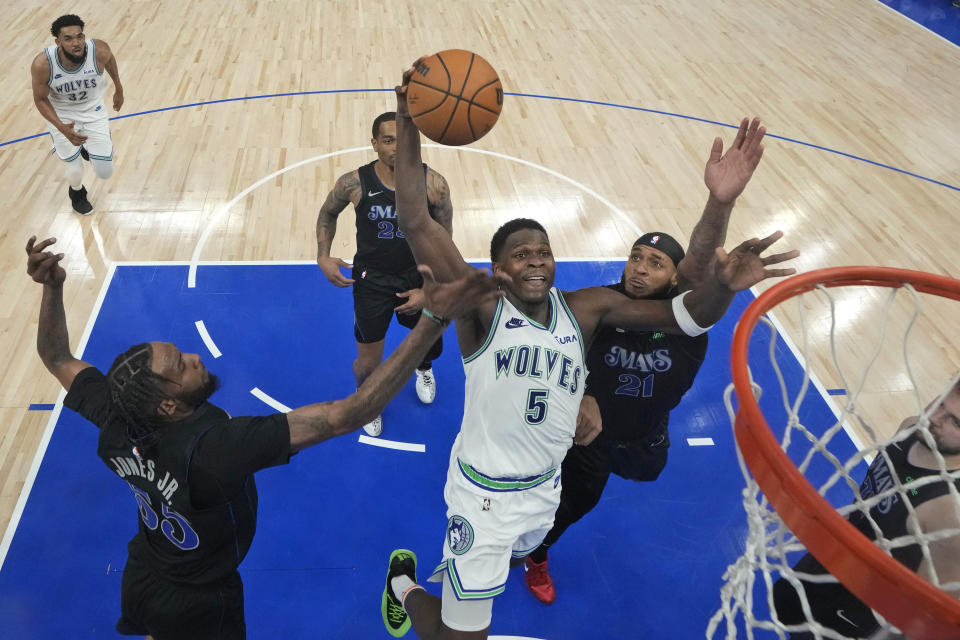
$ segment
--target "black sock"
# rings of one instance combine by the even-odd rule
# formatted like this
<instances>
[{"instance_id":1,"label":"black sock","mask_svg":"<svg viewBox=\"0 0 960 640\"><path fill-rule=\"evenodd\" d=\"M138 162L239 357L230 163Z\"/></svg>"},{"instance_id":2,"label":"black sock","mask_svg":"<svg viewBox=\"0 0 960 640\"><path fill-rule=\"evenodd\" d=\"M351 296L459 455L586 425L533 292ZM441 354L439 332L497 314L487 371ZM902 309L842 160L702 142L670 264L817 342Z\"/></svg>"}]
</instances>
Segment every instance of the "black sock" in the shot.
<instances>
[{"instance_id":1,"label":"black sock","mask_svg":"<svg viewBox=\"0 0 960 640\"><path fill-rule=\"evenodd\" d=\"M548 550L549 547L542 545L530 553L528 557L535 562L539 564L544 562L547 558Z\"/></svg>"}]
</instances>

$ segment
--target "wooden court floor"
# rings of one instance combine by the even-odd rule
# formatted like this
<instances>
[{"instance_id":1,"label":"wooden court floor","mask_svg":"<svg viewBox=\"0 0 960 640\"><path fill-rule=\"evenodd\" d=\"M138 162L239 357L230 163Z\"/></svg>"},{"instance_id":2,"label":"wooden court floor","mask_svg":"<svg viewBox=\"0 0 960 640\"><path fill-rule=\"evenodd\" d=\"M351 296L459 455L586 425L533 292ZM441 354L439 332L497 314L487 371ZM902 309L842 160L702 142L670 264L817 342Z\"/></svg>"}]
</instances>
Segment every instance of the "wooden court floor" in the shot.
<instances>
[{"instance_id":1,"label":"wooden court floor","mask_svg":"<svg viewBox=\"0 0 960 640\"><path fill-rule=\"evenodd\" d=\"M707 196L701 173L714 135L732 139L730 125L747 115L761 115L770 131L762 164L734 212L727 244L782 228L785 248L800 248L799 270L854 264L897 266L954 276L960 202L960 49L874 0L735 0L662 2L598 0L320 2L246 1L74 2L67 8L85 18L87 35L108 41L116 55L127 101L112 126L117 171L106 183L86 173L94 214L83 219L71 212L60 162L51 154L42 119L31 102L29 64L52 39L48 27L61 10L46 3L8 0L0 9L8 36L0 104L0 144L0 176L0 202L5 212L0 242L0 351L6 358L0 377L0 530L6 529L40 444L49 415L28 406L56 401L59 389L35 356L35 335L40 289L25 276L23 247L29 235L56 236L69 275L64 294L73 346L79 341L110 265L131 261L313 260L315 213L336 176L374 158L367 148L371 119L394 106L390 91L408 61L446 47L479 51L499 70L509 94L495 131L468 149L426 148L425 160L448 178L454 196L454 237L465 256L484 258L493 229L514 216L534 217L546 224L558 257L622 257L638 233L659 228L685 241ZM922 384L935 386L960 364L955 310L934 304L917 353ZM844 299L845 353L855 359L868 350L880 297L862 290ZM904 414L905 377L890 366L869 381L866 397L880 424L896 425ZM828 388L843 384L826 366L826 343L814 340L810 359ZM354 250L349 210L341 218L333 254L350 259ZM225 210L226 204L262 179L305 159L336 153L273 177ZM797 320L787 311L780 319L796 340ZM892 359L900 347L884 346Z\"/></svg>"}]
</instances>

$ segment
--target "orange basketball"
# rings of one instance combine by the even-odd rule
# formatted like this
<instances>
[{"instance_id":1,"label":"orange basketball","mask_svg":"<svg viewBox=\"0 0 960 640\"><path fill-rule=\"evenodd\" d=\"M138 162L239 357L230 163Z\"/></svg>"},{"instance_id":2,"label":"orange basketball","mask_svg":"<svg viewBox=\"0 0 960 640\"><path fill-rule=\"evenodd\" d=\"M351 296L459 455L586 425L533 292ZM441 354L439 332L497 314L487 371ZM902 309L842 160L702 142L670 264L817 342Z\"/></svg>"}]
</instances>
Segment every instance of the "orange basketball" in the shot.
<instances>
[{"instance_id":1,"label":"orange basketball","mask_svg":"<svg viewBox=\"0 0 960 640\"><path fill-rule=\"evenodd\" d=\"M417 65L408 85L407 100L411 116L418 129L427 137L442 144L456 146L470 143L480 138L492 129L500 114L503 101L503 90L498 74L484 58L470 51L449 49L425 58Z\"/></svg>"}]
</instances>

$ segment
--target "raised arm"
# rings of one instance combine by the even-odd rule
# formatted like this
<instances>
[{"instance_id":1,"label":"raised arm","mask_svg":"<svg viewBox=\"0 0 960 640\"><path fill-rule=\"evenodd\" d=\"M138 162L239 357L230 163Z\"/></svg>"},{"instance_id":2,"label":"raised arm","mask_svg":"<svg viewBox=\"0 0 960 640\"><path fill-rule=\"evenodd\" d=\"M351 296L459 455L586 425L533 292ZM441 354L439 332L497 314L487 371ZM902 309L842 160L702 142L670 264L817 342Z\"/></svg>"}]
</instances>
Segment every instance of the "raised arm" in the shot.
<instances>
[{"instance_id":1,"label":"raised arm","mask_svg":"<svg viewBox=\"0 0 960 640\"><path fill-rule=\"evenodd\" d=\"M68 331L66 323L62 288L66 273L59 263L65 254L56 254L45 250L56 242L56 238L48 238L37 244L33 235L27 242L26 251L28 257L27 272L34 281L43 285L43 292L38 324L37 345L38 353L44 365L58 380L65 389L69 390L77 373L93 365L75 358L70 351Z\"/></svg>"},{"instance_id":2,"label":"raised arm","mask_svg":"<svg viewBox=\"0 0 960 640\"><path fill-rule=\"evenodd\" d=\"M720 247L716 247L714 264L710 277L694 289L669 300L631 299L606 287L594 287L565 294L578 320L585 338L592 335L598 326L611 326L636 331L656 330L671 333L697 335L703 332L723 316L737 292L748 288L767 278L788 276L796 272L793 268L773 269L767 267L793 259L800 253L796 250L764 257L762 253L783 236L779 231L763 239L753 238L742 243L728 254Z\"/></svg>"},{"instance_id":3,"label":"raised arm","mask_svg":"<svg viewBox=\"0 0 960 640\"><path fill-rule=\"evenodd\" d=\"M115 111L119 111L124 102L124 98L123 87L120 78L116 58L108 44L102 40L96 39L95 41L97 53L97 59L98 65L106 71L110 77L114 86L113 107Z\"/></svg>"},{"instance_id":4,"label":"raised arm","mask_svg":"<svg viewBox=\"0 0 960 640\"><path fill-rule=\"evenodd\" d=\"M722 137L715 138L704 172L704 180L709 192L708 199L701 216L692 233L688 250L678 266L678 284L681 291L692 289L710 276L710 268L715 248L725 244L728 223L736 200L751 178L763 155L762 141L766 131L760 124L759 117L750 121L744 117L730 149L724 154Z\"/></svg>"},{"instance_id":5,"label":"raised arm","mask_svg":"<svg viewBox=\"0 0 960 640\"><path fill-rule=\"evenodd\" d=\"M379 415L392 398L406 383L416 367L451 320L471 311L479 305L491 302L500 296L495 279L485 272L472 268L456 281L445 284L437 284L429 267L419 266L424 278L424 293L426 304L423 314L417 324L396 350L367 377L357 392L342 400L304 406L288 413L292 451L296 451L336 436L352 432Z\"/></svg>"},{"instance_id":6,"label":"raised arm","mask_svg":"<svg viewBox=\"0 0 960 640\"><path fill-rule=\"evenodd\" d=\"M345 277L340 271L340 267L351 267L344 260L329 256L336 230L338 216L348 204L359 202L361 189L358 172L354 170L343 175L337 180L333 188L329 193L319 211L316 226L317 248L317 263L327 279L337 287L346 287L352 285L355 280Z\"/></svg>"},{"instance_id":7,"label":"raised arm","mask_svg":"<svg viewBox=\"0 0 960 640\"><path fill-rule=\"evenodd\" d=\"M395 166L396 194L398 221L417 262L431 267L438 281L442 282L454 280L470 272L472 268L465 263L448 230L439 222L431 217L428 210L427 185L423 175L419 133L410 116L407 107L406 92L412 69L404 73L402 85L396 88L397 100L397 146Z\"/></svg>"}]
</instances>

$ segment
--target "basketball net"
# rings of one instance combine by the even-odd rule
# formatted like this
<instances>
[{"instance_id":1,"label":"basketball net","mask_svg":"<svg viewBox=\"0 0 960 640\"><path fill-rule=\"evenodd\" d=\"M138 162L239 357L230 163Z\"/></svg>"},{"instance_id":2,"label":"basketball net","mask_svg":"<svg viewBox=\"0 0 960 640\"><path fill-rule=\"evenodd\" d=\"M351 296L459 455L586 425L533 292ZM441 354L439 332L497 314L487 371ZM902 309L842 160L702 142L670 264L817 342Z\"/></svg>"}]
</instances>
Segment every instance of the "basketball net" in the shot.
<instances>
[{"instance_id":1,"label":"basketball net","mask_svg":"<svg viewBox=\"0 0 960 640\"><path fill-rule=\"evenodd\" d=\"M942 486L960 524L960 496L956 484L960 470L949 470L929 429L929 417L960 377L956 370L957 357L938 330L955 325L957 306L945 298L960 300L960 281L918 272L882 268L848 267L804 273L777 284L752 303L737 325L731 359L734 383L726 389L724 400L736 436L738 461L746 483L742 496L747 525L744 553L724 572L720 606L709 623L705 637L788 638L910 638L914 640L960 638L960 603L946 589L960 595L960 583L942 583L931 559L930 545L960 534L960 528L922 532L908 493L931 483ZM821 624L803 585L831 583L839 583L871 607L876 627L866 635L845 635ZM892 483L866 498L859 491L870 463L879 455L893 469L886 447L916 435L934 453L940 473L905 481L892 472ZM906 506L908 535L886 538L869 510L899 499ZM798 594L803 621L783 622L774 605L774 583L783 578ZM762 315L790 297L778 310L800 326L800 344L793 348L803 371L789 371L793 358L773 318ZM838 398L829 421L808 410L824 391L819 374L838 383L847 394ZM893 551L916 544L922 553L921 576L892 558ZM805 573L792 568L808 550L830 573ZM857 512L864 515L876 539L873 543L846 519ZM896 393L875 389L876 379L901 381ZM755 379L776 380L780 389L761 389ZM915 424L896 431L902 419L919 415ZM870 411L883 401L893 405L884 412ZM821 350L829 343L829 354L813 353L814 344ZM765 347L765 353L747 353L750 347ZM759 321L769 329L753 333Z\"/></svg>"}]
</instances>

